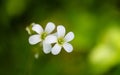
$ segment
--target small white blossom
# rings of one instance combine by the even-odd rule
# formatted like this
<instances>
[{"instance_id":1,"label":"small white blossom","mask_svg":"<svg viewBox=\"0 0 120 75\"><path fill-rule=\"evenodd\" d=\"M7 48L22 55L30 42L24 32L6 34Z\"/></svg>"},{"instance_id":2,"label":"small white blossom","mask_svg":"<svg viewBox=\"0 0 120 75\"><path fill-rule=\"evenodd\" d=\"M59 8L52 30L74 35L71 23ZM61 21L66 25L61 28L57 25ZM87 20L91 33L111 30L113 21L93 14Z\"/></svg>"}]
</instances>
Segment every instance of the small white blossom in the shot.
<instances>
[{"instance_id":1,"label":"small white blossom","mask_svg":"<svg viewBox=\"0 0 120 75\"><path fill-rule=\"evenodd\" d=\"M30 30L27 26L26 28L26 32L27 30L28 34L31 34Z\"/></svg>"},{"instance_id":2,"label":"small white blossom","mask_svg":"<svg viewBox=\"0 0 120 75\"><path fill-rule=\"evenodd\" d=\"M73 48L73 46L69 43L68 42L74 39L74 33L72 32L67 33L65 37L65 31L66 33L65 28L65 27L61 25L57 27L57 36L51 35L47 36L45 42L52 44L52 43L56 43L51 50L52 54L55 55L59 54L62 48L63 47L68 53L72 52Z\"/></svg>"},{"instance_id":3,"label":"small white blossom","mask_svg":"<svg viewBox=\"0 0 120 75\"><path fill-rule=\"evenodd\" d=\"M45 30L43 30L42 26L38 24L33 23L32 26L32 30L36 32L38 34L31 35L29 38L29 43L32 45L36 44L40 42L42 42L43 46L43 52L47 54L50 53L51 48L51 44L49 44L45 42L45 38L55 29L55 27L54 23L50 22L46 25Z\"/></svg>"},{"instance_id":4,"label":"small white blossom","mask_svg":"<svg viewBox=\"0 0 120 75\"><path fill-rule=\"evenodd\" d=\"M39 55L37 52L34 56L37 60L39 56Z\"/></svg>"}]
</instances>

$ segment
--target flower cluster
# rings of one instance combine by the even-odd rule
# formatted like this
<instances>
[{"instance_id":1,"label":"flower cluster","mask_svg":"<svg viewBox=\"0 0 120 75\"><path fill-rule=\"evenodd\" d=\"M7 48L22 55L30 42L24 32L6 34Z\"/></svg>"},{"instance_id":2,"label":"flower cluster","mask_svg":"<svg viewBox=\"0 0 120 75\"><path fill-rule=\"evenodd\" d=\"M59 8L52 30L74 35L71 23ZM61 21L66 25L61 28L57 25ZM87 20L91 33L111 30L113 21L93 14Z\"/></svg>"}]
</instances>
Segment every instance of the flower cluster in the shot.
<instances>
[{"instance_id":1,"label":"flower cluster","mask_svg":"<svg viewBox=\"0 0 120 75\"><path fill-rule=\"evenodd\" d=\"M54 56L55 55L59 54L62 48L64 48L68 53L72 52L73 48L73 46L69 43L67 43L74 39L74 33L72 32L70 32L65 35L65 33L66 31L64 26L60 25L57 26L57 32L55 33L51 33L53 32L55 28L55 24L51 22L48 22L44 30L41 25L33 23L32 22L32 27L31 29L37 33L32 35L29 37L29 43L32 45L34 45L41 42L43 46L43 51L46 55L47 54L51 52ZM29 35L30 33L30 29L28 28L25 29L28 31Z\"/></svg>"}]
</instances>

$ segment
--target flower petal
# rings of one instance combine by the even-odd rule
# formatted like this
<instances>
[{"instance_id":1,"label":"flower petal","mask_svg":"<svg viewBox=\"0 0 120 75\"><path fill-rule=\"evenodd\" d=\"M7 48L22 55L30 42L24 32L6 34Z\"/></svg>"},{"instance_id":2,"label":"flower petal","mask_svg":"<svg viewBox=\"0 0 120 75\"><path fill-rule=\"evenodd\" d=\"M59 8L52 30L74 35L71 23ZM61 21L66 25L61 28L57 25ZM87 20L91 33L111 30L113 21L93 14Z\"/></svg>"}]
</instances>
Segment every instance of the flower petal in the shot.
<instances>
[{"instance_id":1,"label":"flower petal","mask_svg":"<svg viewBox=\"0 0 120 75\"><path fill-rule=\"evenodd\" d=\"M64 39L65 39L66 42L68 42L74 39L74 33L72 32L71 32L67 33L67 34Z\"/></svg>"},{"instance_id":2,"label":"flower petal","mask_svg":"<svg viewBox=\"0 0 120 75\"><path fill-rule=\"evenodd\" d=\"M66 42L63 46L64 49L69 53L73 51L73 48L71 44L67 43Z\"/></svg>"},{"instance_id":3,"label":"flower petal","mask_svg":"<svg viewBox=\"0 0 120 75\"><path fill-rule=\"evenodd\" d=\"M32 45L36 44L41 41L40 36L41 35L33 35L29 37L29 43Z\"/></svg>"},{"instance_id":4,"label":"flower petal","mask_svg":"<svg viewBox=\"0 0 120 75\"><path fill-rule=\"evenodd\" d=\"M55 28L55 27L54 23L50 22L49 22L46 27L45 30L45 32L49 33L48 34L52 32Z\"/></svg>"},{"instance_id":5,"label":"flower petal","mask_svg":"<svg viewBox=\"0 0 120 75\"><path fill-rule=\"evenodd\" d=\"M45 38L45 42L50 44L53 43L57 42L57 37L53 35L50 35Z\"/></svg>"},{"instance_id":6,"label":"flower petal","mask_svg":"<svg viewBox=\"0 0 120 75\"><path fill-rule=\"evenodd\" d=\"M44 31L43 30L43 29L41 25L37 24L33 24L32 30L39 34Z\"/></svg>"},{"instance_id":7,"label":"flower petal","mask_svg":"<svg viewBox=\"0 0 120 75\"><path fill-rule=\"evenodd\" d=\"M65 27L61 25L57 27L57 31L58 37L64 37L65 33Z\"/></svg>"},{"instance_id":8,"label":"flower petal","mask_svg":"<svg viewBox=\"0 0 120 75\"><path fill-rule=\"evenodd\" d=\"M49 35L58 36L57 33L57 32L54 33Z\"/></svg>"},{"instance_id":9,"label":"flower petal","mask_svg":"<svg viewBox=\"0 0 120 75\"><path fill-rule=\"evenodd\" d=\"M61 50L62 47L60 45L56 44L55 44L51 51L52 51L52 54L55 55L59 54Z\"/></svg>"},{"instance_id":10,"label":"flower petal","mask_svg":"<svg viewBox=\"0 0 120 75\"><path fill-rule=\"evenodd\" d=\"M52 46L51 48L51 44L46 44L48 43L43 42L43 52L46 54L50 53Z\"/></svg>"}]
</instances>

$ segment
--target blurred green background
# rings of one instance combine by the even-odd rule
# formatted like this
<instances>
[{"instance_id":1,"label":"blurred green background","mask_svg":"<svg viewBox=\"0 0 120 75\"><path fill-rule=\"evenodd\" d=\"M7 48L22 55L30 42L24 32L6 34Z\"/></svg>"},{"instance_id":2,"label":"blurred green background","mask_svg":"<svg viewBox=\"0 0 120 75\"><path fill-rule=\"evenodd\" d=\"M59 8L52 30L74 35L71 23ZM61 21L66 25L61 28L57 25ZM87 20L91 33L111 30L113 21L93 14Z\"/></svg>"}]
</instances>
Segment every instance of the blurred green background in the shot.
<instances>
[{"instance_id":1,"label":"blurred green background","mask_svg":"<svg viewBox=\"0 0 120 75\"><path fill-rule=\"evenodd\" d=\"M120 75L120 0L0 0L0 55L0 75ZM73 44L74 49L72 53L68 53L63 50L62 51L59 55L55 56L51 54L44 54L42 50L42 47L38 45L31 46L28 41L29 36L26 30L25 31L26 26L28 26L33 22L38 23L44 27L45 27L48 22L52 22L56 24L56 25L60 25L61 24L65 26L67 30L67 32L72 31L75 33L75 39L69 43ZM38 59L34 59L34 54L38 51L40 55Z\"/></svg>"}]
</instances>

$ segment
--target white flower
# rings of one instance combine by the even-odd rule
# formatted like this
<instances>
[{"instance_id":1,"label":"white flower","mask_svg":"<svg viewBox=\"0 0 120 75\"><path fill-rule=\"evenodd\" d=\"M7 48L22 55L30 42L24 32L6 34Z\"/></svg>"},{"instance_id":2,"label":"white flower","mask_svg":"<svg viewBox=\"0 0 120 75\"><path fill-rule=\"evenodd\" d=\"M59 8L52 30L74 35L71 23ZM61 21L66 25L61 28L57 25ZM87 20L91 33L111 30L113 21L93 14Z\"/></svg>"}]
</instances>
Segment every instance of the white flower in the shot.
<instances>
[{"instance_id":1,"label":"white flower","mask_svg":"<svg viewBox=\"0 0 120 75\"><path fill-rule=\"evenodd\" d=\"M43 50L45 54L46 52L46 54L50 52L51 48L51 44L49 44L45 42L45 38L55 29L55 27L54 23L50 22L46 25L45 30L43 30L42 26L38 24L36 24L34 23L32 27L32 30L36 32L38 34L35 34L29 37L29 43L32 45L36 44L40 42L42 42L43 46Z\"/></svg>"},{"instance_id":2,"label":"white flower","mask_svg":"<svg viewBox=\"0 0 120 75\"><path fill-rule=\"evenodd\" d=\"M47 36L45 42L52 44L50 43L56 43L51 50L52 54L55 55L59 54L62 48L63 47L68 53L71 52L72 52L73 48L71 44L69 43L68 42L74 39L74 33L72 32L67 33L65 37L65 27L61 25L57 27L57 36L51 35Z\"/></svg>"}]
</instances>

